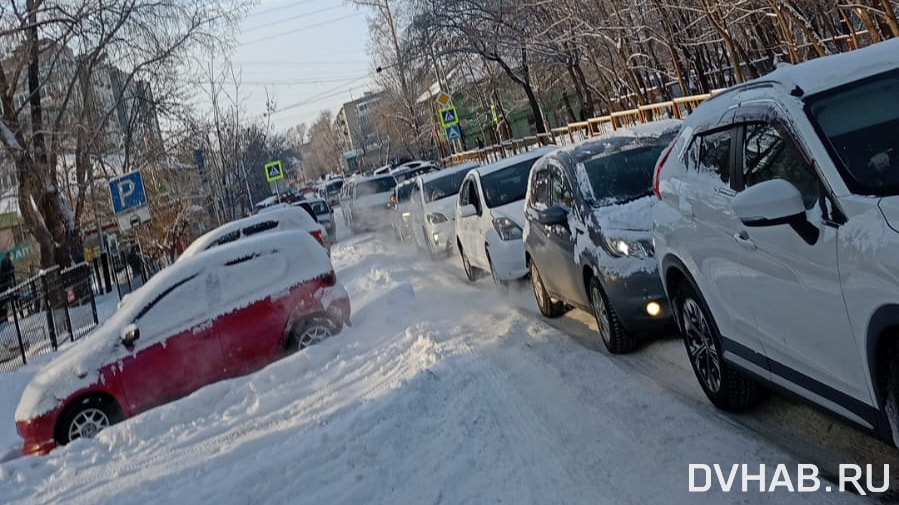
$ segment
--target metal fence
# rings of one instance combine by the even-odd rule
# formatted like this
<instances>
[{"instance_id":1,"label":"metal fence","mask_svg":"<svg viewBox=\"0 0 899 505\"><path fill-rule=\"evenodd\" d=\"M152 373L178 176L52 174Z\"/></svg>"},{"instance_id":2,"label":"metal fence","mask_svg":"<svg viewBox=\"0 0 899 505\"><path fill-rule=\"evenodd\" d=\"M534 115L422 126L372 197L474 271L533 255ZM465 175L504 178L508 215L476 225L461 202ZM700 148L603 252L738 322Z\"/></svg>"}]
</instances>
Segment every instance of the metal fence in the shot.
<instances>
[{"instance_id":1,"label":"metal fence","mask_svg":"<svg viewBox=\"0 0 899 505\"><path fill-rule=\"evenodd\" d=\"M82 263L66 269L55 267L41 271L0 294L0 372L12 371L27 363L34 357L54 352L67 342L74 342L85 335L98 324L98 319L91 266L87 263Z\"/></svg>"}]
</instances>

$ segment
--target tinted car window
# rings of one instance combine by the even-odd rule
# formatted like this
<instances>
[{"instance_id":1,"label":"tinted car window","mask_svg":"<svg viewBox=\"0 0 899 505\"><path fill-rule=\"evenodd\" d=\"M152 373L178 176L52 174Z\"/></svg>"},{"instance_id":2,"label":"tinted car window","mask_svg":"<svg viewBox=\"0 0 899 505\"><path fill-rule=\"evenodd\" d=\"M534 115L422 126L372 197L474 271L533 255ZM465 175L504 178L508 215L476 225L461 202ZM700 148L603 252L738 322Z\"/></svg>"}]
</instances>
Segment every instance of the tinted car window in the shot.
<instances>
[{"instance_id":1,"label":"tinted car window","mask_svg":"<svg viewBox=\"0 0 899 505\"><path fill-rule=\"evenodd\" d=\"M694 141L694 145L698 148L698 153L693 151L694 155L698 154L695 167L697 170L717 175L723 183L729 184L730 178L730 147L732 134L730 129L725 130L703 135L699 137Z\"/></svg>"},{"instance_id":2,"label":"tinted car window","mask_svg":"<svg viewBox=\"0 0 899 505\"><path fill-rule=\"evenodd\" d=\"M220 245L232 242L237 240L241 237L240 231L236 230L222 236L207 246L206 249L208 249Z\"/></svg>"},{"instance_id":3,"label":"tinted car window","mask_svg":"<svg viewBox=\"0 0 899 505\"><path fill-rule=\"evenodd\" d=\"M552 202L550 195L550 182L551 178L549 169L543 169L535 172L533 182L531 197L531 203L538 207L548 208Z\"/></svg>"},{"instance_id":4,"label":"tinted car window","mask_svg":"<svg viewBox=\"0 0 899 505\"><path fill-rule=\"evenodd\" d=\"M481 178L481 184L484 195L484 200L489 208L495 208L516 201L525 199L526 194L528 177L531 169L538 159L534 158L511 166L489 174Z\"/></svg>"},{"instance_id":5,"label":"tinted car window","mask_svg":"<svg viewBox=\"0 0 899 505\"><path fill-rule=\"evenodd\" d=\"M816 177L808 170L802 157L791 141L787 140L774 126L766 124L750 124L745 127L743 182L748 187L771 179L784 179L794 184L800 191L807 209L812 208L818 199L818 186Z\"/></svg>"},{"instance_id":6,"label":"tinted car window","mask_svg":"<svg viewBox=\"0 0 899 505\"><path fill-rule=\"evenodd\" d=\"M330 210L327 205L324 201L314 201L309 204L313 210L316 215L324 215L330 213Z\"/></svg>"},{"instance_id":7,"label":"tinted car window","mask_svg":"<svg viewBox=\"0 0 899 505\"><path fill-rule=\"evenodd\" d=\"M360 182L356 184L356 197L363 197L381 193L390 192L396 187L397 183L393 177L386 177Z\"/></svg>"},{"instance_id":8,"label":"tinted car window","mask_svg":"<svg viewBox=\"0 0 899 505\"><path fill-rule=\"evenodd\" d=\"M892 71L860 84L855 84L813 101L809 109L813 120L817 122L821 132L838 158L835 162L841 163L855 183L876 194L899 194L899 137L896 133L899 129L899 72Z\"/></svg>"},{"instance_id":9,"label":"tinted car window","mask_svg":"<svg viewBox=\"0 0 899 505\"><path fill-rule=\"evenodd\" d=\"M250 236L258 233L276 228L278 225L277 221L271 220L273 221L266 221L254 224L246 227L242 229L242 233L246 236Z\"/></svg>"},{"instance_id":10,"label":"tinted car window","mask_svg":"<svg viewBox=\"0 0 899 505\"><path fill-rule=\"evenodd\" d=\"M656 162L668 143L662 139L657 139L649 144L627 146L622 149L604 152L584 162L584 165L597 205L609 205L627 202L651 194L653 171ZM558 189L554 188L553 193L558 193L559 204L564 197L562 184L560 180Z\"/></svg>"},{"instance_id":11,"label":"tinted car window","mask_svg":"<svg viewBox=\"0 0 899 505\"><path fill-rule=\"evenodd\" d=\"M397 199L398 202L402 202L407 200L411 198L412 189L415 185L411 183L407 184L402 184L396 187Z\"/></svg>"},{"instance_id":12,"label":"tinted car window","mask_svg":"<svg viewBox=\"0 0 899 505\"><path fill-rule=\"evenodd\" d=\"M458 193L462 182L465 178L466 172L460 171L455 173L429 181L423 185L425 197L427 202L431 202L454 195Z\"/></svg>"}]
</instances>

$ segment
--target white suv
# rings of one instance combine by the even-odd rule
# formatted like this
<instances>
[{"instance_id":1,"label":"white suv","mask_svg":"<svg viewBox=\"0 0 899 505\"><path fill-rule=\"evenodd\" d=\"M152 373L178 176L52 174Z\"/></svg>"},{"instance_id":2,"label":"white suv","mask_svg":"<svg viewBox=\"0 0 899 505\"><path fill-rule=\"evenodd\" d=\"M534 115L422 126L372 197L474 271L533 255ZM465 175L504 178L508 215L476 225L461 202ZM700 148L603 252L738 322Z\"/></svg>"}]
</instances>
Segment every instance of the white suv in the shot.
<instances>
[{"instance_id":1,"label":"white suv","mask_svg":"<svg viewBox=\"0 0 899 505\"><path fill-rule=\"evenodd\" d=\"M860 50L794 65L783 65L765 77L740 85L707 100L686 120L680 134L660 159L653 188L660 201L654 208L654 245L667 295L672 302L694 372L710 400L722 409L737 410L751 406L758 399L761 383L785 389L866 428L886 440L899 432L896 398L899 388L899 245L899 52L899 40L891 40Z\"/></svg>"}]
</instances>

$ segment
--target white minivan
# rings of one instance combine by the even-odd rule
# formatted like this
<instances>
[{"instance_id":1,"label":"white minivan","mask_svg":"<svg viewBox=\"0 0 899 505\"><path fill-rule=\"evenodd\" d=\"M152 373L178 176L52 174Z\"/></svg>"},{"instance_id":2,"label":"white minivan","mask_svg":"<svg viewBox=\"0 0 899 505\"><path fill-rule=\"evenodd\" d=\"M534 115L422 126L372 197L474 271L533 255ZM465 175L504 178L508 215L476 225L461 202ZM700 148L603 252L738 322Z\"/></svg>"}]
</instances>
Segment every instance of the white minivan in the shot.
<instances>
[{"instance_id":1,"label":"white minivan","mask_svg":"<svg viewBox=\"0 0 899 505\"><path fill-rule=\"evenodd\" d=\"M524 222L524 202L531 168L538 159L556 149L556 146L546 146L470 170L464 180L460 189L455 211L455 232L457 246L467 278L473 281L479 277L480 272L489 272L496 283L524 278L528 274L522 237Z\"/></svg>"}]
</instances>

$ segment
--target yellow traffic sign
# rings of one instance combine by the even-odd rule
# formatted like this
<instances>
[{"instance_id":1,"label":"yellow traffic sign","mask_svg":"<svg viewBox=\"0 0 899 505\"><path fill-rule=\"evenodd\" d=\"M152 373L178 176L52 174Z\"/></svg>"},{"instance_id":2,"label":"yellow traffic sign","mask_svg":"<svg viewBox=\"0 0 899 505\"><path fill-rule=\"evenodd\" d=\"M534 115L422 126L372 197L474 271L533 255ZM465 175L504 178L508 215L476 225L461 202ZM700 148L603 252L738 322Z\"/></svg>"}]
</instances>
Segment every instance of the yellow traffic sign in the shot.
<instances>
[{"instance_id":1,"label":"yellow traffic sign","mask_svg":"<svg viewBox=\"0 0 899 505\"><path fill-rule=\"evenodd\" d=\"M444 130L448 128L456 125L459 123L457 110L456 107L451 105L451 106L444 108L439 110L440 122Z\"/></svg>"},{"instance_id":2,"label":"yellow traffic sign","mask_svg":"<svg viewBox=\"0 0 899 505\"><path fill-rule=\"evenodd\" d=\"M284 179L284 172L281 160L276 160L269 163L265 164L264 169L265 167L266 178L267 182L274 182L278 180Z\"/></svg>"},{"instance_id":3,"label":"yellow traffic sign","mask_svg":"<svg viewBox=\"0 0 899 505\"><path fill-rule=\"evenodd\" d=\"M440 107L444 108L449 106L452 102L451 96L444 92L440 92L436 99L436 101Z\"/></svg>"}]
</instances>

